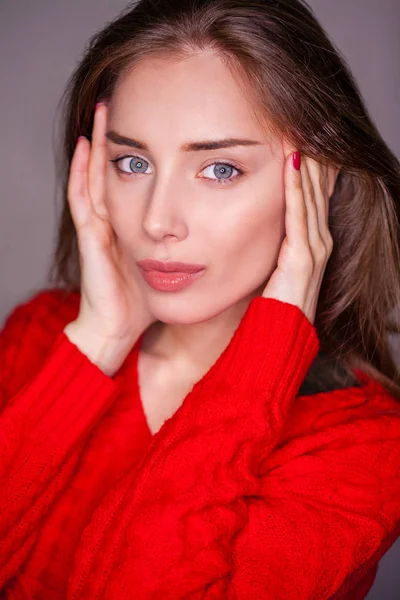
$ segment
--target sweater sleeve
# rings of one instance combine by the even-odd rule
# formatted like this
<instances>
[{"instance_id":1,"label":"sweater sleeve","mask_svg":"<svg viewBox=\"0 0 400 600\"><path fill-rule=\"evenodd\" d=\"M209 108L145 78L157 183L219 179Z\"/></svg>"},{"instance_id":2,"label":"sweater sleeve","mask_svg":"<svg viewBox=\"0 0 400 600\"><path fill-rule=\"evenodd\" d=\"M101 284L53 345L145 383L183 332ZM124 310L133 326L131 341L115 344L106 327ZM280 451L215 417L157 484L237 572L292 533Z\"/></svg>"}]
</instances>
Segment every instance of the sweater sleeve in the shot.
<instances>
[{"instance_id":1,"label":"sweater sleeve","mask_svg":"<svg viewBox=\"0 0 400 600\"><path fill-rule=\"evenodd\" d=\"M253 598L269 600L323 600L356 586L371 563L377 560L397 537L400 518L400 412L378 386L369 387L370 400L365 400L363 388L354 388L347 400L343 395L335 412L329 393L319 395L320 402L327 404L320 417L306 419L293 439L284 432L298 389L319 347L315 329L297 307L271 299L255 298L224 353L175 414L155 436L145 460L135 473L128 474L119 487L111 492L86 529L76 559L74 576L70 579L69 599L82 600L88 597L130 599L133 591L135 599L246 600Z\"/></svg>"},{"instance_id":2,"label":"sweater sleeve","mask_svg":"<svg viewBox=\"0 0 400 600\"><path fill-rule=\"evenodd\" d=\"M17 307L7 318L0 335L0 589L14 575L25 559L35 540L47 511L66 484L79 456L79 451L92 427L101 417L113 399L116 383L93 364L67 337L54 322L55 297L45 291L26 303ZM45 352L45 339L48 345Z\"/></svg>"},{"instance_id":3,"label":"sweater sleeve","mask_svg":"<svg viewBox=\"0 0 400 600\"><path fill-rule=\"evenodd\" d=\"M232 569L226 584L235 592L235 598L243 600L250 597L278 599L293 598L297 600L347 599L362 600L372 584L378 562L400 535L400 411L394 419L371 414L342 425L325 442L294 457L288 462L273 469L263 477L261 495L248 500L246 523L233 544ZM221 582L213 582L218 591Z\"/></svg>"}]
</instances>

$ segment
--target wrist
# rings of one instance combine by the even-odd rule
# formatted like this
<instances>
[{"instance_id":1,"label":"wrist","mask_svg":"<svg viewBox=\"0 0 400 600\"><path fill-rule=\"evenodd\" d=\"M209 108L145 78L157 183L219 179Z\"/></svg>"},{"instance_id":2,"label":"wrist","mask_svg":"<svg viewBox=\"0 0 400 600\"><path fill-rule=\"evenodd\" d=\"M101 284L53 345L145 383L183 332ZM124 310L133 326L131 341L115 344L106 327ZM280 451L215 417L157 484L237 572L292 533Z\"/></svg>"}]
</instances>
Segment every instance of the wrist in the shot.
<instances>
[{"instance_id":1,"label":"wrist","mask_svg":"<svg viewBox=\"0 0 400 600\"><path fill-rule=\"evenodd\" d=\"M72 321L65 326L64 333L72 343L78 347L81 352L87 356L90 361L94 364L108 376L112 378L122 365L134 344L134 340L119 340L106 338L86 329L76 321Z\"/></svg>"}]
</instances>

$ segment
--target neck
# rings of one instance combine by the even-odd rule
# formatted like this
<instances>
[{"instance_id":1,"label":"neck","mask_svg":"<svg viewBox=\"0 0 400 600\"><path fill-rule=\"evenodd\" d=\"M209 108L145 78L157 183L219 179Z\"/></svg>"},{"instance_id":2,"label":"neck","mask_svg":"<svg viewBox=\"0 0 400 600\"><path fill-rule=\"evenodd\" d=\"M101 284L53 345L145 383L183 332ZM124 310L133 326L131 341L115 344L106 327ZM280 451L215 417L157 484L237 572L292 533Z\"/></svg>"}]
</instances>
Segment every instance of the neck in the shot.
<instances>
[{"instance_id":1,"label":"neck","mask_svg":"<svg viewBox=\"0 0 400 600\"><path fill-rule=\"evenodd\" d=\"M262 288L256 290L251 294L210 319L200 322L188 324L169 324L159 321L155 323L146 331L142 341L141 350L159 362L174 367L187 374L205 374L216 361L228 345L240 323L252 299L262 293Z\"/></svg>"}]
</instances>

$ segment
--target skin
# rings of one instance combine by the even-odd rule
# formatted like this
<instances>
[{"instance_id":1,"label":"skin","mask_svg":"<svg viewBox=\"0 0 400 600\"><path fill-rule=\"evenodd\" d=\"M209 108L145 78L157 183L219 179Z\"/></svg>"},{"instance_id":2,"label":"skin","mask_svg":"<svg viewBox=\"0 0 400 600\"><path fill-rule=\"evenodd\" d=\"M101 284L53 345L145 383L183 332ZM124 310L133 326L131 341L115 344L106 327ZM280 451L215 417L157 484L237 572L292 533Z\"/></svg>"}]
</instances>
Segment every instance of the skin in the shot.
<instances>
[{"instance_id":1,"label":"skin","mask_svg":"<svg viewBox=\"0 0 400 600\"><path fill-rule=\"evenodd\" d=\"M107 130L144 142L149 150L134 148L107 140L108 162L106 177L106 203L112 225L117 237L120 255L133 277L141 287L150 311L159 320L146 331L141 349L164 366L173 367L193 378L207 371L227 345L253 297L261 295L269 278L275 269L285 232L285 184L284 180L285 150L283 141L262 129L252 104L243 92L243 88L220 59L208 51L180 61L153 58L142 62L119 81L109 105ZM205 264L207 270L200 279L184 290L170 293L153 290L142 278L135 261L147 258ZM257 145L187 152L180 151L180 146L189 141L218 140L230 137L256 140ZM125 154L145 161L140 168L128 158L118 162L120 173L110 161ZM228 168L227 181L218 172L221 167ZM239 178L237 170L226 165L226 160L244 172Z\"/></svg>"}]
</instances>

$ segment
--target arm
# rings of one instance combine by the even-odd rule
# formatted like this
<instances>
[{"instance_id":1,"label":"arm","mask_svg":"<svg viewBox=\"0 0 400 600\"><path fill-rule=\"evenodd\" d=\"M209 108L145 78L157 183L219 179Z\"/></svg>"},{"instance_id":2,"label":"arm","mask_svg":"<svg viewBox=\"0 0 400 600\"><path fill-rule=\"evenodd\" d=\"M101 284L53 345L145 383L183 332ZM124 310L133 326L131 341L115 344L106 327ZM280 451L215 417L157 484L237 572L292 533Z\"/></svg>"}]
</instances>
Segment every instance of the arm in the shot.
<instances>
[{"instance_id":1,"label":"arm","mask_svg":"<svg viewBox=\"0 0 400 600\"><path fill-rule=\"evenodd\" d=\"M394 418L381 416L378 409L374 414L361 414L350 422L343 422L335 432L326 430L327 436L322 444L316 440L305 450L292 456L289 462L271 470L263 477L263 488L259 497L248 500L246 525L240 532L233 546L233 566L230 584L238 599L251 597L280 599L293 598L300 600L345 599L362 600L373 582L369 574L374 575L377 563L400 535L400 409ZM365 578L370 580L369 586L365 589Z\"/></svg>"},{"instance_id":2,"label":"arm","mask_svg":"<svg viewBox=\"0 0 400 600\"><path fill-rule=\"evenodd\" d=\"M92 428L102 416L114 398L116 383L112 378L106 376L67 336L62 329L64 323L54 321L57 304L53 295L45 291L29 302L16 308L6 321L0 335L0 490L0 590L22 564L35 540L43 519L60 491L65 487L79 457L79 451ZM73 315L64 314L68 322Z\"/></svg>"},{"instance_id":3,"label":"arm","mask_svg":"<svg viewBox=\"0 0 400 600\"><path fill-rule=\"evenodd\" d=\"M285 426L300 385L319 347L314 328L296 306L257 297L251 304L234 337L216 365L154 438L144 462L136 472L129 474L98 510L83 536L69 593L76 600L86 598L89 591L124 600L134 588L136 600L153 597L203 599L226 598L239 600L251 598L311 600L331 597L342 585L351 571L359 578L366 564L383 552L385 540L396 535L395 529L400 517L400 409L388 417L380 416L377 386L374 401L362 408L362 393L353 400L354 408L341 416L343 423L321 424L321 432L307 433L307 420L304 435L285 444ZM102 555L87 551L107 538L107 552ZM383 396L382 402L393 408L393 400ZM321 394L321 402L329 402L330 396Z\"/></svg>"}]
</instances>

